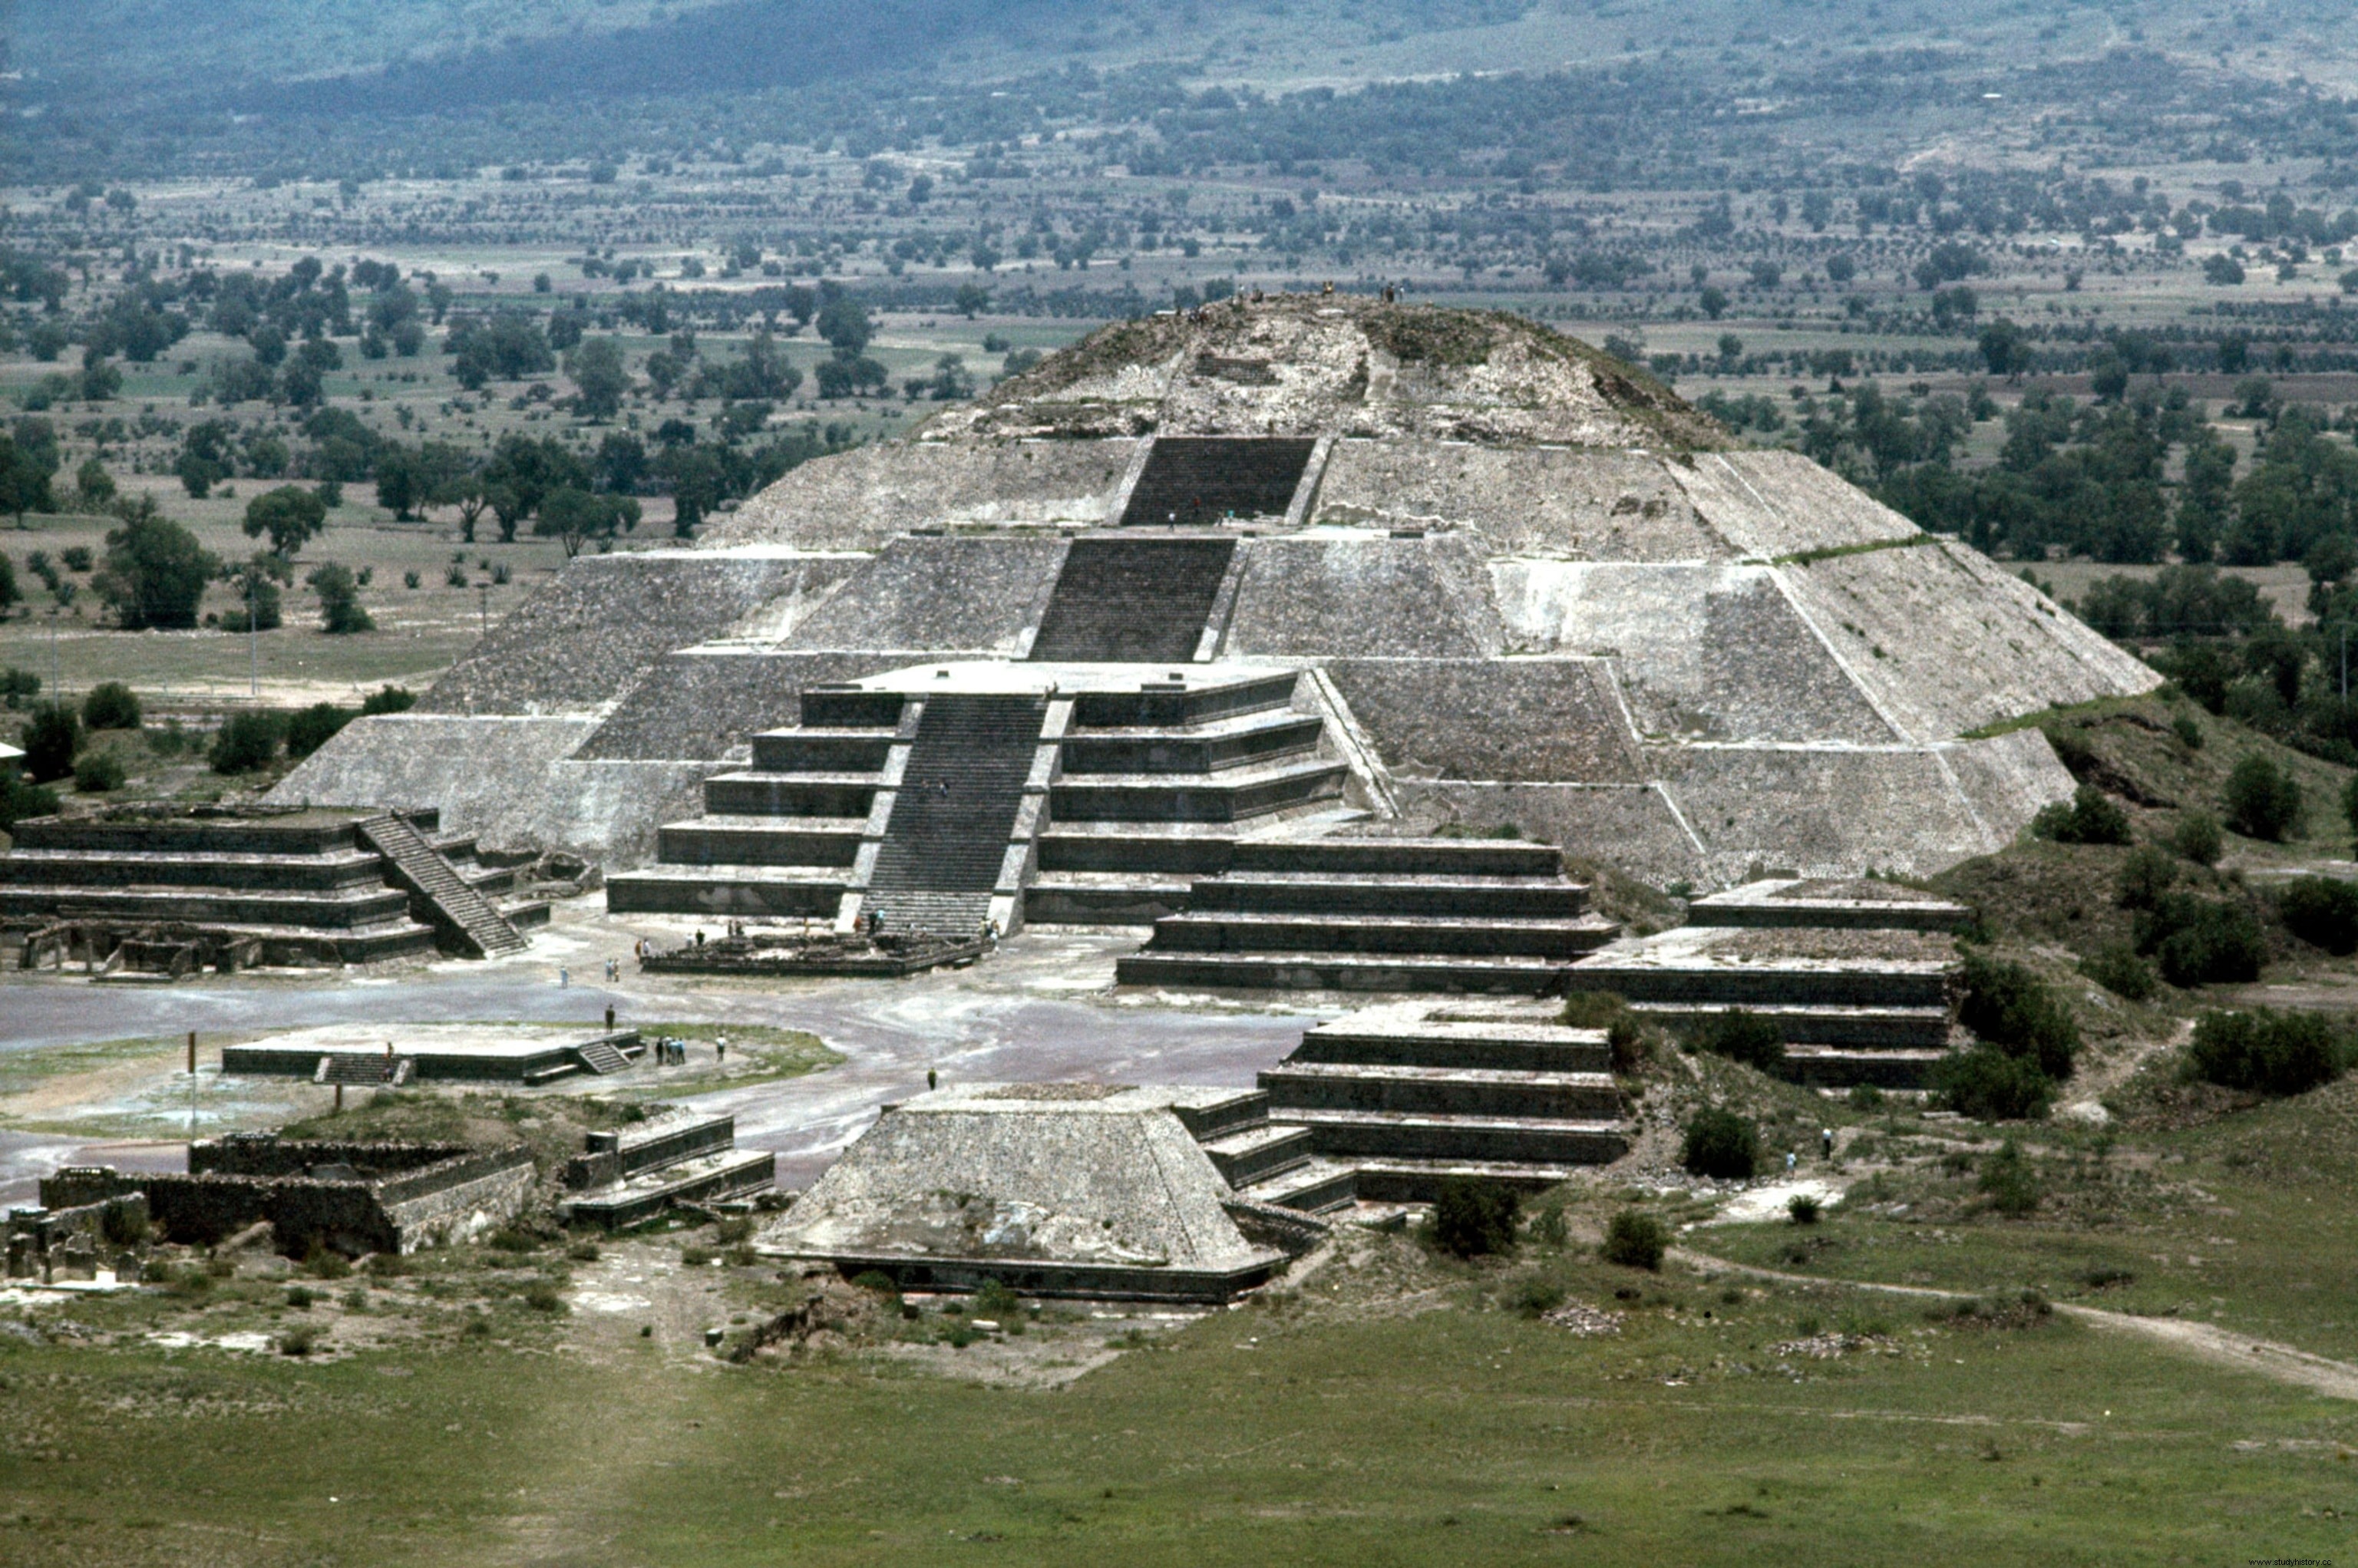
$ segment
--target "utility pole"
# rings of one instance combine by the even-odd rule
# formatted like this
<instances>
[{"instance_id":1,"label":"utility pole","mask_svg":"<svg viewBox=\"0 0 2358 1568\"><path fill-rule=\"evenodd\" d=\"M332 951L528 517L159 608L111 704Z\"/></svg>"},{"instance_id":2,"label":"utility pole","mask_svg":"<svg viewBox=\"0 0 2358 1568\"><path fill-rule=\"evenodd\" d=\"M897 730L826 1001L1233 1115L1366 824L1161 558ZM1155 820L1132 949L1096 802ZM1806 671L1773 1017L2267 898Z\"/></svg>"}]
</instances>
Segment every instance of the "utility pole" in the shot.
<instances>
[{"instance_id":1,"label":"utility pole","mask_svg":"<svg viewBox=\"0 0 2358 1568\"><path fill-rule=\"evenodd\" d=\"M256 596L255 568L250 565L248 574L248 605L250 674L250 697L258 700L258 630L255 615Z\"/></svg>"}]
</instances>

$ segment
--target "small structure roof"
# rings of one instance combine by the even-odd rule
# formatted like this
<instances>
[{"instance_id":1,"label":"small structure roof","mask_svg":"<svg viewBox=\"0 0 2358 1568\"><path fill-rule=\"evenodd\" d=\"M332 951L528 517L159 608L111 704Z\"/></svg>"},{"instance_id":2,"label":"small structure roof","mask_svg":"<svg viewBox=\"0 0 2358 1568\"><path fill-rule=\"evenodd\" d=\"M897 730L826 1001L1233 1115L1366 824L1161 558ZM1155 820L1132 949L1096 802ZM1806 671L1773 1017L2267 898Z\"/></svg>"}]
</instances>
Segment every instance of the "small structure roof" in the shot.
<instances>
[{"instance_id":1,"label":"small structure roof","mask_svg":"<svg viewBox=\"0 0 2358 1568\"><path fill-rule=\"evenodd\" d=\"M1187 1090L1054 1083L976 1085L928 1093L886 1112L757 1242L756 1249L775 1256L826 1259L845 1269L882 1268L908 1284L970 1285L990 1275L1036 1293L1215 1299L1260 1281L1284 1259L1282 1251L1248 1240L1227 1208L1235 1196L1173 1108Z\"/></svg>"}]
</instances>

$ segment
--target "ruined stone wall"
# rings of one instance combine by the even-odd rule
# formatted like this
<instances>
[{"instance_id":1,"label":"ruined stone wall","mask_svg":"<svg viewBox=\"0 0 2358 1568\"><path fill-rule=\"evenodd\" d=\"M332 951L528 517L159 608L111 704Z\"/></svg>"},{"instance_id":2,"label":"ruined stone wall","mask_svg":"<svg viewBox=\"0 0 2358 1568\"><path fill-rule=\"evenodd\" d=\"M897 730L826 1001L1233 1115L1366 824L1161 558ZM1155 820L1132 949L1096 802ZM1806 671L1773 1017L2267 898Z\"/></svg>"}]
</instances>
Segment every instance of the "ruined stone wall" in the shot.
<instances>
[{"instance_id":1,"label":"ruined stone wall","mask_svg":"<svg viewBox=\"0 0 2358 1568\"><path fill-rule=\"evenodd\" d=\"M270 1136L234 1135L224 1139L199 1141L189 1145L189 1173L264 1176L302 1175L319 1165L347 1165L371 1180L403 1172L414 1172L466 1155L471 1152L466 1144L387 1141L350 1141L277 1139Z\"/></svg>"}]
</instances>

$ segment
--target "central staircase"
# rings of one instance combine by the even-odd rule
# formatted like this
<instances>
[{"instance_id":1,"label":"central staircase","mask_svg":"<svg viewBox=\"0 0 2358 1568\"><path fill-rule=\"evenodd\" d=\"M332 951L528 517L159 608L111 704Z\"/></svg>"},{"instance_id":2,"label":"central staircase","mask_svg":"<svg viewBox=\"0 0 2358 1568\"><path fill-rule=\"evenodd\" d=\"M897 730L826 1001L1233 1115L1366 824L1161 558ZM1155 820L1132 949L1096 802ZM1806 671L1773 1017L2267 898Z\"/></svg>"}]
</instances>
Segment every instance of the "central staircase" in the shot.
<instances>
[{"instance_id":1,"label":"central staircase","mask_svg":"<svg viewBox=\"0 0 2358 1568\"><path fill-rule=\"evenodd\" d=\"M1121 525L1196 526L1258 518L1283 518L1288 513L1317 444L1313 438L1162 437L1155 439L1121 516Z\"/></svg>"},{"instance_id":2,"label":"central staircase","mask_svg":"<svg viewBox=\"0 0 2358 1568\"><path fill-rule=\"evenodd\" d=\"M868 907L881 914L884 929L969 937L983 925L999 882L1045 719L1045 703L1032 696L946 695L927 698L894 795L869 886Z\"/></svg>"},{"instance_id":3,"label":"central staircase","mask_svg":"<svg viewBox=\"0 0 2358 1568\"><path fill-rule=\"evenodd\" d=\"M1235 540L1225 538L1121 538L1090 536L1076 539L1071 546L1028 655L1032 661L1177 664L1194 661L1235 553Z\"/></svg>"}]
</instances>

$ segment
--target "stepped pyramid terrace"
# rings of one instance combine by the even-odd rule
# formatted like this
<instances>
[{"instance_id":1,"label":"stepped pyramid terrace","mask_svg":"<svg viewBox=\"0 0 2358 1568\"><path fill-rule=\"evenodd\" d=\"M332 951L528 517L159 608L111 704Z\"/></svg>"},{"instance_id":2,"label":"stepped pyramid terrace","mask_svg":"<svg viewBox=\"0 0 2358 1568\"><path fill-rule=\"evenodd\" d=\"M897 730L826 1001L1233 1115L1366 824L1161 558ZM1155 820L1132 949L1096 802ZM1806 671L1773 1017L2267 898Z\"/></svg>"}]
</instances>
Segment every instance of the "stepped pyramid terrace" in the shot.
<instances>
[{"instance_id":1,"label":"stepped pyramid terrace","mask_svg":"<svg viewBox=\"0 0 2358 1568\"><path fill-rule=\"evenodd\" d=\"M712 526L693 546L577 558L405 713L357 720L277 787L280 802L435 812L492 848L565 849L601 861L614 912L971 936L1044 922L1137 927L1120 980L1146 986L1537 992L1618 935L1564 871L1567 853L1666 887L1933 871L2000 847L2072 783L2027 713L2152 687L2157 676L1963 544L1930 535L1797 454L1748 449L1635 370L1525 319L1329 295L1235 301L1109 327L902 439L806 464Z\"/></svg>"}]
</instances>

